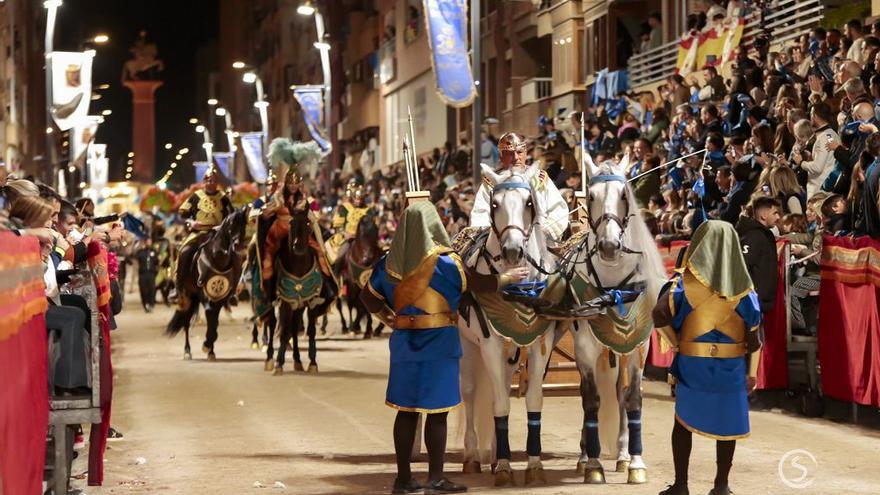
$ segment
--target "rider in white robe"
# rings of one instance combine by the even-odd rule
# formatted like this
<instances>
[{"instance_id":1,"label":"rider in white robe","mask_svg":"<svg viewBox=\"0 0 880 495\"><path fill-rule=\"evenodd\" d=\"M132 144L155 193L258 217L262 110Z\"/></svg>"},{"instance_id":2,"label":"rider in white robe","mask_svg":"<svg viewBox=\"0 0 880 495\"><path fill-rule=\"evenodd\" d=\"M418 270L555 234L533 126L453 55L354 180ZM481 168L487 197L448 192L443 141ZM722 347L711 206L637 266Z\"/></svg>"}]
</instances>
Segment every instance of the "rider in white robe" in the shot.
<instances>
[{"instance_id":1,"label":"rider in white robe","mask_svg":"<svg viewBox=\"0 0 880 495\"><path fill-rule=\"evenodd\" d=\"M555 185L549 178L543 169L534 178L531 183L536 198L545 214L537 220L539 225L551 241L559 241L569 225L569 210L565 200ZM507 133L500 138L498 146L500 157L498 172L513 168L525 170L527 150L525 139L520 135L513 133ZM484 180L477 193L470 217L470 227L490 227L492 222L490 214L491 191L492 185Z\"/></svg>"}]
</instances>

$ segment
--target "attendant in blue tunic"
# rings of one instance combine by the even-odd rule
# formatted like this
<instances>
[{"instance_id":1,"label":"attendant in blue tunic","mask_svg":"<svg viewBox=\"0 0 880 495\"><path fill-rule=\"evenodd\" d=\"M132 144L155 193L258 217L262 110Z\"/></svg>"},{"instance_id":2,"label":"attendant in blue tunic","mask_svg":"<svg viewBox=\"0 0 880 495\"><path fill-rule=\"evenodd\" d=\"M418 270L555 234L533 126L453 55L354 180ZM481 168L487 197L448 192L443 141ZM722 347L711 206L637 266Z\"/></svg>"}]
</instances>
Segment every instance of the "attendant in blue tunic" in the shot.
<instances>
[{"instance_id":1,"label":"attendant in blue tunic","mask_svg":"<svg viewBox=\"0 0 880 495\"><path fill-rule=\"evenodd\" d=\"M716 440L717 471L711 495L729 495L728 477L732 464L736 441L749 435L749 413L748 394L754 389L761 344L758 328L761 321L760 306L743 258L737 234L732 225L722 221L707 221L696 230L680 267L661 295L653 312L654 322L665 338L675 346L677 352L669 372L676 381L675 421L672 436L672 444L676 481L660 495L688 495L688 468L693 432Z\"/></svg>"},{"instance_id":2,"label":"attendant in blue tunic","mask_svg":"<svg viewBox=\"0 0 880 495\"><path fill-rule=\"evenodd\" d=\"M469 288L475 291L492 291L509 283L521 280L528 272L523 269L514 269L500 275L479 275L473 272L466 273L461 261L451 248L448 236L434 205L426 201L412 203L404 212L388 253L374 267L366 290L361 292L361 298L369 311L376 314L394 330L389 341L391 363L385 403L398 411L394 427L394 440L398 472L392 493L455 493L467 491L466 487L453 483L443 476L448 411L461 404L459 362L462 352L457 326L458 308L462 293ZM410 460L419 413L426 413L425 440L429 458L428 484L424 488L411 477Z\"/></svg>"}]
</instances>

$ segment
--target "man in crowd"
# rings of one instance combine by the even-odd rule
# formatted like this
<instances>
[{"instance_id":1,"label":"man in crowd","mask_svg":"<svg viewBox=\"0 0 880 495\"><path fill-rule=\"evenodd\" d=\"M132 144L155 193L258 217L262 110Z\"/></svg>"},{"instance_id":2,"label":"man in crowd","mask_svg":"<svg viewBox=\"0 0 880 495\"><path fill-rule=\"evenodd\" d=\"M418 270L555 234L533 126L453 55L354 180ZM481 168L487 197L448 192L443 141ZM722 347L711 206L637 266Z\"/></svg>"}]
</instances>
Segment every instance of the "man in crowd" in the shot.
<instances>
[{"instance_id":1,"label":"man in crowd","mask_svg":"<svg viewBox=\"0 0 880 495\"><path fill-rule=\"evenodd\" d=\"M158 261L158 255L153 247L152 238L148 237L143 242L142 247L135 253L135 257L138 263L138 283L142 305L146 313L151 313L155 305L156 283L156 277L159 270Z\"/></svg>"},{"instance_id":2,"label":"man in crowd","mask_svg":"<svg viewBox=\"0 0 880 495\"><path fill-rule=\"evenodd\" d=\"M736 227L748 271L759 299L762 313L766 314L773 309L776 299L778 260L774 234L769 230L776 226L780 219L781 205L777 199L766 196L756 196L748 209L748 214L740 217Z\"/></svg>"}]
</instances>

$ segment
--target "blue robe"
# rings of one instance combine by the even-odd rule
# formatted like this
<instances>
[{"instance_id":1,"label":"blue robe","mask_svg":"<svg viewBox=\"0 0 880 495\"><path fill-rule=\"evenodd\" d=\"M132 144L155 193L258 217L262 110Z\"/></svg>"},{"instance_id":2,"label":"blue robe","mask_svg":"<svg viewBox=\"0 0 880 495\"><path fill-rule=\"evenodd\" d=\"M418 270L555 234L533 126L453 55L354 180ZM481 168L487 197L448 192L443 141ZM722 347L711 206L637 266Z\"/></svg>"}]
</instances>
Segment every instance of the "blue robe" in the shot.
<instances>
[{"instance_id":1,"label":"blue robe","mask_svg":"<svg viewBox=\"0 0 880 495\"><path fill-rule=\"evenodd\" d=\"M699 357L676 354L669 372L677 379L675 408L677 421L691 431L717 440L732 440L749 436L749 409L747 385L747 362L745 356L732 358ZM680 336L683 325L693 309L685 293L683 279L679 274L672 283L671 291L673 314L672 329ZM742 319L747 333L755 329L761 322L761 314L757 294L752 290L739 301L735 309L738 317ZM734 339L714 328L696 338L693 342L722 343L734 343Z\"/></svg>"},{"instance_id":2,"label":"blue robe","mask_svg":"<svg viewBox=\"0 0 880 495\"><path fill-rule=\"evenodd\" d=\"M457 327L448 326L434 329L394 329L389 341L390 355L389 379L386 395L386 404L398 410L429 413L446 412L461 403L460 390L459 362L462 354L460 339ZM437 261L429 286L446 299L451 312L456 313L466 283L462 268L457 261L448 255L440 255ZM387 274L384 256L374 268L369 282L371 290L386 301L388 307L394 307L394 289L400 281ZM398 315L422 315L427 313L411 304L401 309Z\"/></svg>"}]
</instances>

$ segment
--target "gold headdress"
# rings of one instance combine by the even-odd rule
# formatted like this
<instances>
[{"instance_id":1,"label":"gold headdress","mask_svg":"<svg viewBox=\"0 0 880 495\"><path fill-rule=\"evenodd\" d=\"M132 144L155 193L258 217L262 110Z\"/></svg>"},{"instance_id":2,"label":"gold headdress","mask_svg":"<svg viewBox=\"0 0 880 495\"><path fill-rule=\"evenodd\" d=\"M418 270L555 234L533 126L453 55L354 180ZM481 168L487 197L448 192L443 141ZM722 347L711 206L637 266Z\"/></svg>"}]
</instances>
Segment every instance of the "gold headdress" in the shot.
<instances>
[{"instance_id":1,"label":"gold headdress","mask_svg":"<svg viewBox=\"0 0 880 495\"><path fill-rule=\"evenodd\" d=\"M527 148L525 138L518 134L511 132L501 136L498 143L498 148L499 152L508 151L525 151Z\"/></svg>"}]
</instances>

